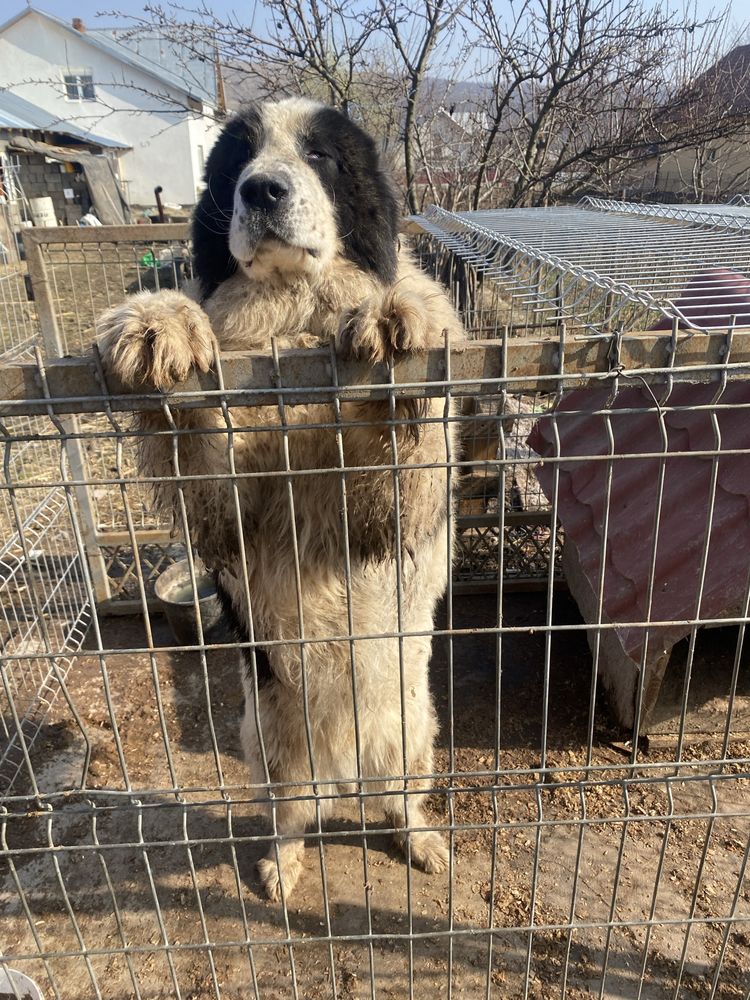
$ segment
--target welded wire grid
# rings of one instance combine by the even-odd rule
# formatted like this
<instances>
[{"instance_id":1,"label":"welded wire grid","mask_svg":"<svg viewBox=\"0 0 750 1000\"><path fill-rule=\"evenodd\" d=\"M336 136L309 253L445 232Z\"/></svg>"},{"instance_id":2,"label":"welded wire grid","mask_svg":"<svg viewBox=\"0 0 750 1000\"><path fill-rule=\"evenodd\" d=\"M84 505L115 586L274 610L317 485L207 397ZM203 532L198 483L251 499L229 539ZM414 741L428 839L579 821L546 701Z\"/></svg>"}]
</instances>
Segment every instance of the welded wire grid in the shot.
<instances>
[{"instance_id":1,"label":"welded wire grid","mask_svg":"<svg viewBox=\"0 0 750 1000\"><path fill-rule=\"evenodd\" d=\"M79 550L73 534L71 514L63 487L50 485L52 470L59 470L63 456L60 443L48 435L54 428L44 416L1 416L0 423L3 487L0 498L0 646L2 650L2 685L0 689L0 795L9 790L27 764L24 748L34 744L56 698L60 695L74 653L80 648L88 626L90 604L82 586ZM33 360L40 347L41 337L24 263L15 260L0 269L0 365Z\"/></svg>"},{"instance_id":2,"label":"welded wire grid","mask_svg":"<svg viewBox=\"0 0 750 1000\"><path fill-rule=\"evenodd\" d=\"M436 270L452 276L457 302L466 304L469 329L475 337L490 337L508 327L512 333L554 333L562 320L566 320L574 334L600 335L618 330L668 329L676 316L682 328L700 331L730 325L734 317L745 324L750 316L750 235L744 226L707 226L699 210L693 210L694 220L668 215L644 216L642 211L625 212L590 201L580 206L453 213L434 207L414 221L431 238L421 255L435 261ZM496 314L494 322L486 322L483 303L488 298ZM739 208L734 222L745 217Z\"/></svg>"},{"instance_id":3,"label":"welded wire grid","mask_svg":"<svg viewBox=\"0 0 750 1000\"><path fill-rule=\"evenodd\" d=\"M748 427L727 356L724 373L695 369L692 378L713 380L703 411L716 432L700 455L713 473L699 504L704 524L689 632L678 649L666 715L623 732L602 692L606 664L601 649L585 639L613 632L602 609L584 625L570 600L556 591L550 554L544 594L459 597L450 584L433 632L431 683L441 724L434 773L420 776L435 794L426 824L447 834L451 867L441 876L411 871L393 848L378 806L383 790L361 773L335 775L347 782L339 792L326 780L299 781L301 796L334 800L332 822L309 828L302 879L291 897L276 905L264 900L253 865L278 840L273 821L259 816L260 789L249 786L237 739L241 708L234 637L214 633L181 648L162 619L148 615L143 585L138 619L93 619L87 647L67 675L68 702L59 701L41 740L28 749L26 783L4 801L0 822L2 963L27 972L53 997L291 997L552 997L745 998L749 995L748 934L750 927L750 758L747 660L744 648L750 590L747 564L726 630L706 632L697 625L722 620L702 610L723 469L721 429ZM547 460L551 534L567 512L560 487L566 424L583 410L563 411L570 381L580 386L580 374L540 370L549 387L545 404L531 410L556 446ZM235 463L252 443L256 421L251 392L242 392L242 410L219 376L220 440L227 456L222 476L240 497L246 467ZM432 384L445 422L482 419L482 396L528 398L522 378L483 378L481 389L452 378L448 357L445 382ZM679 356L626 411L625 420L663 427L695 409L670 403ZM611 497L622 473L645 459L610 449L595 454L580 450L571 461L580 468L604 468L609 515L596 524L603 553L616 520ZM133 404L112 398L105 416L116 457L122 516L134 535L129 497L144 484L121 460L132 437L117 408ZM292 468L286 463L260 476L283 476L290 505L306 474L335 475L345 497L348 468L334 447L331 467ZM500 421L494 463L498 525L505 519L505 471L516 465L512 425ZM313 398L331 400L328 424L315 430L340 441L345 390L332 354L330 383L313 389ZM445 516L451 518L449 492L491 461L445 452ZM282 354L276 365L277 434L288 435L294 398ZM595 419L609 428L628 373L611 371ZM189 403L178 394L156 401L166 419L164 433L179 456L176 408ZM644 458L661 470L686 453L667 436ZM344 586L355 558L343 518L339 574ZM404 468L397 452L383 457L398 497ZM51 467L47 486L71 496L76 485ZM301 645L353 638L352 627L342 635L300 633ZM681 623L647 617L630 623L659 633ZM388 394L393 419L398 382L386 377L371 391ZM750 450L734 436L726 461L747 461ZM60 450L66 429L52 423L44 437ZM648 511L656 523L671 516L656 496ZM194 530L181 509L179 526L189 552ZM632 693L637 705L647 701L645 670ZM240 552L245 546L241 505L234 509ZM396 779L412 794L408 759ZM647 578L650 596L660 587L654 569ZM394 554L400 551L400 519L395 518ZM373 640L385 642L395 633L386 626ZM8 439L11 452L25 443L20 435ZM264 430L271 418L265 390ZM305 705L312 727L317 708Z\"/></svg>"},{"instance_id":4,"label":"welded wire grid","mask_svg":"<svg viewBox=\"0 0 750 1000\"><path fill-rule=\"evenodd\" d=\"M632 202L586 195L579 203L579 207L586 209L659 218L721 229L745 231L750 227L750 205L743 201L733 201L729 203L675 204Z\"/></svg>"},{"instance_id":5,"label":"welded wire grid","mask_svg":"<svg viewBox=\"0 0 750 1000\"><path fill-rule=\"evenodd\" d=\"M89 229L70 228L28 233L27 245L33 288L38 301L48 355L87 353L96 338L96 321L103 311L132 293L182 288L192 275L187 224L163 227L102 227L102 235ZM105 483L116 474L114 446L109 435L96 433L108 427L100 414L93 414L74 417L81 434L75 441L79 460L91 485L84 488L85 504L81 512L90 550L97 548L99 570L95 585L96 600L133 601L139 597L132 582L140 564L150 593L157 574L173 559L169 524L157 515L145 490L138 497L132 490L130 512L138 533L139 559L134 554L116 488ZM129 451L120 459L130 468L134 467L135 455Z\"/></svg>"},{"instance_id":6,"label":"welded wire grid","mask_svg":"<svg viewBox=\"0 0 750 1000\"><path fill-rule=\"evenodd\" d=\"M688 206L646 205L586 197L578 206L547 209L518 209L454 214L436 208L413 220L425 236L415 238L421 265L448 286L473 338L540 337L557 340L564 324L568 337L601 336L619 330L670 329L675 319L680 329L700 331L750 323L750 216L743 206ZM482 522L497 500L494 479L473 478L460 498L457 573L462 585L490 580L497 564L497 528ZM549 533L541 511L550 510L539 488L526 504L511 487L514 476L535 481L522 463L510 475L509 510L535 511L529 518L509 513L505 573L527 581L545 576L542 563ZM544 409L545 397L511 399L506 396L484 402L500 418L518 405ZM463 443L470 452L481 439L481 425L467 427ZM528 430L527 421L519 420L518 430Z\"/></svg>"},{"instance_id":7,"label":"welded wire grid","mask_svg":"<svg viewBox=\"0 0 750 1000\"><path fill-rule=\"evenodd\" d=\"M96 337L96 320L107 307L119 302L126 293L182 286L190 276L188 226L173 225L168 236L154 238L151 227L104 228L101 236L98 229L47 231L42 238L36 236L28 251L39 259L37 295L44 300L43 323L51 320L61 353L86 352ZM506 574L521 582L544 581L548 528L544 523L525 524L519 511L537 511L548 506L528 464L522 464L529 451L523 442L531 424L523 415L531 407L544 405L543 399L505 396L482 398L483 418L466 420L462 435L462 446L473 454L495 456L498 420L504 419L522 462L508 475L506 503L515 512L504 533ZM87 414L76 418L83 433L81 447L92 484L87 488L91 517L107 576L106 599L123 602L137 600L138 561L134 557L117 489L104 483L115 475L115 455L101 415ZM499 538L493 510L497 502L497 477L477 474L459 499L457 582L460 586L493 585L497 575ZM428 255L423 241L416 241L421 264L450 286L465 317L500 336L505 308L490 282L482 288L481 306L464 293L464 284L475 281L469 271L456 272L457 257L442 252L440 261ZM148 492L132 489L129 509L137 533L141 564L149 593L157 574L173 559L168 522L157 514ZM132 470L136 455L132 442L125 442L121 461Z\"/></svg>"},{"instance_id":8,"label":"welded wire grid","mask_svg":"<svg viewBox=\"0 0 750 1000\"><path fill-rule=\"evenodd\" d=\"M550 505L534 473L535 456L526 442L534 423L550 406L546 393L506 393L488 393L464 399L462 407L463 419L460 428L461 453L468 467L458 486L456 527L457 537L454 579L459 589L469 589L488 585L494 588L502 565L505 580L520 584L543 583L549 573ZM562 536L557 532L553 573L558 577ZM502 438L505 462L502 471L497 466L497 450ZM502 523L497 513L502 507L506 511Z\"/></svg>"},{"instance_id":9,"label":"welded wire grid","mask_svg":"<svg viewBox=\"0 0 750 1000\"><path fill-rule=\"evenodd\" d=\"M39 333L33 306L28 297L25 276L22 268L16 261L0 265L0 356L8 360L30 358Z\"/></svg>"},{"instance_id":10,"label":"welded wire grid","mask_svg":"<svg viewBox=\"0 0 750 1000\"><path fill-rule=\"evenodd\" d=\"M63 236L56 237L52 229L48 241L41 244L47 278L64 354L86 353L95 337L95 320L109 306L119 304L125 296L139 292L182 287L192 276L187 226L168 227L182 233L177 239L158 239L148 231L153 227L129 227L115 227L120 239L105 236L95 242L76 229L66 230Z\"/></svg>"},{"instance_id":11,"label":"welded wire grid","mask_svg":"<svg viewBox=\"0 0 750 1000\"><path fill-rule=\"evenodd\" d=\"M48 308L45 318L50 317L63 355L87 353L96 338L96 319L108 308L121 302L125 296L145 291L182 288L193 276L187 225L170 225L168 236L154 235L152 226L102 227L103 234L99 239L87 229L48 230L44 239L37 237L28 250L37 256L44 270L37 280L37 293L44 298ZM96 532L122 533L125 529L118 503L111 490L101 488L90 493ZM114 458L104 437L97 446L93 437L85 442L85 459L93 478L101 480L112 470ZM139 505L133 498L133 513L137 526L145 529L164 527L143 498ZM83 422L84 429L94 431L101 425L101 417L94 415ZM114 581L119 578L115 563Z\"/></svg>"}]
</instances>

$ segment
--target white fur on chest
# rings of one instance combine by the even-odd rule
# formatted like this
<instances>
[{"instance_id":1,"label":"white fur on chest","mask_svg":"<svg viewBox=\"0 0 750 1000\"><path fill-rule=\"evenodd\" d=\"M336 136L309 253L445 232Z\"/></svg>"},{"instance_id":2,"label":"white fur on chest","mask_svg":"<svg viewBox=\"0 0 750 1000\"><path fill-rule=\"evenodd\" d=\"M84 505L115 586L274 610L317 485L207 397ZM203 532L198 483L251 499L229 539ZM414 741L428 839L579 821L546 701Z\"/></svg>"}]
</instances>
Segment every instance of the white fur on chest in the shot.
<instances>
[{"instance_id":1,"label":"white fur on chest","mask_svg":"<svg viewBox=\"0 0 750 1000\"><path fill-rule=\"evenodd\" d=\"M267 266L258 269L258 275L241 271L228 280L203 304L221 348L225 350L268 350L273 337L285 341L280 346L288 346L301 335L309 335L326 340L337 333L342 316L380 288L378 280L343 261L338 261L319 275L300 274L294 275L282 274Z\"/></svg>"}]
</instances>

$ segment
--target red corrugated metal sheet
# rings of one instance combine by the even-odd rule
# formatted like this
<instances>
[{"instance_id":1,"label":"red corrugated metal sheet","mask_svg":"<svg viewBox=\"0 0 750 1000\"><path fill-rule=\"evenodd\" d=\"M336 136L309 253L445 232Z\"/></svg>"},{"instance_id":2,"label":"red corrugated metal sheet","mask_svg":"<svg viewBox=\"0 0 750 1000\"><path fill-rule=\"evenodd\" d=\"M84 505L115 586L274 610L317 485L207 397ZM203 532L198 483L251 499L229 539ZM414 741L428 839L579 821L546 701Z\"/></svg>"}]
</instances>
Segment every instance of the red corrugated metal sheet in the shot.
<instances>
[{"instance_id":1,"label":"red corrugated metal sheet","mask_svg":"<svg viewBox=\"0 0 750 1000\"><path fill-rule=\"evenodd\" d=\"M604 575L604 614L609 622L676 622L697 617L713 618L738 605L745 594L750 562L750 381L734 381L721 392L718 384L675 384L661 414L646 387L627 387L611 399L611 388L580 389L567 393L553 413L538 420L528 440L532 448L545 459L560 455L560 463L544 462L535 471L549 500L554 494L554 465L559 467L558 516L568 540L576 544L582 569L597 594L602 572L602 540L607 499L608 468L612 473ZM649 638L649 654L668 647L689 632L689 625L679 624L653 630ZM644 628L618 629L624 650L638 662L643 651ZM652 607L648 614L649 575L656 542L656 563ZM708 559L702 600L699 591L704 544L708 536ZM589 457L609 455L608 419L613 436L615 457L612 462ZM656 530L660 472L663 465L664 479L660 522ZM717 464L716 490L712 490L713 463ZM708 524L712 493L714 497L713 517Z\"/></svg>"},{"instance_id":2,"label":"red corrugated metal sheet","mask_svg":"<svg viewBox=\"0 0 750 1000\"><path fill-rule=\"evenodd\" d=\"M691 323L702 328L728 327L733 321L736 326L744 326L750 322L750 280L742 273L719 267L707 269L691 278L674 304L678 312L688 323L680 322L677 326L684 327ZM665 316L652 327L656 329L670 329L672 324L671 316Z\"/></svg>"}]
</instances>

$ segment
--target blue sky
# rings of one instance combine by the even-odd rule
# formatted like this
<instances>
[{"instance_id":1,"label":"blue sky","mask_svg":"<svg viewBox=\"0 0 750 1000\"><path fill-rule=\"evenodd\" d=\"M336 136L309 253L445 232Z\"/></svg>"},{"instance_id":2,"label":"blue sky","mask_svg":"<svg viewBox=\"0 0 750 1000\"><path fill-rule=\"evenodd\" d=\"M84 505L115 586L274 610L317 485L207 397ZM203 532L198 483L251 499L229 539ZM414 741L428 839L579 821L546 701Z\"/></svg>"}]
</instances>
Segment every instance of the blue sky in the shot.
<instances>
[{"instance_id":1,"label":"blue sky","mask_svg":"<svg viewBox=\"0 0 750 1000\"><path fill-rule=\"evenodd\" d=\"M118 19L108 14L98 17L99 12L117 10L126 14L137 15L143 12L144 0L38 0L32 0L32 5L69 21L74 17L79 17L86 23L93 27L106 27L118 23ZM225 2L225 0L212 0L210 5L218 15L234 10L239 13L251 10L254 5L252 0ZM8 10L15 13L22 5L22 0L6 0ZM189 7L194 5L187 0L183 6ZM199 6L198 2L193 6Z\"/></svg>"},{"instance_id":2,"label":"blue sky","mask_svg":"<svg viewBox=\"0 0 750 1000\"><path fill-rule=\"evenodd\" d=\"M118 10L128 14L137 14L143 11L144 0L39 0L38 6L57 16L69 19L77 16L94 26L104 27L117 22L112 16L97 17L97 12L109 10ZM212 0L210 7L219 15L232 11L249 16L255 5L254 0ZM746 0L734 0L731 4L736 21L745 20L749 14ZM697 7L700 15L704 15L712 9L724 7L722 0L697 0ZM6 9L13 11L22 5L11 0ZM193 4L186 0L185 6L189 8ZM682 5L678 2L674 2L675 8ZM507 0L500 1L507 4Z\"/></svg>"}]
</instances>

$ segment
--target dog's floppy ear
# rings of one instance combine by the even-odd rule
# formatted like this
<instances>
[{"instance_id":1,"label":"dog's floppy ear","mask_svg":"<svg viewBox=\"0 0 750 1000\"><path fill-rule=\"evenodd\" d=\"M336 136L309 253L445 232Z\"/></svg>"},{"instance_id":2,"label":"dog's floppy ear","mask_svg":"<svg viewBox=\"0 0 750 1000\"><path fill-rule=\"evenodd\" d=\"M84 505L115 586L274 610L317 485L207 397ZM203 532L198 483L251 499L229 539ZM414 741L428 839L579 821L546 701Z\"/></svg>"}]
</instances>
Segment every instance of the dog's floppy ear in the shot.
<instances>
[{"instance_id":1,"label":"dog's floppy ear","mask_svg":"<svg viewBox=\"0 0 750 1000\"><path fill-rule=\"evenodd\" d=\"M208 157L204 178L206 186L194 211L192 222L193 261L194 273L200 284L201 301L205 301L221 283L235 272L238 264L229 251L229 232L233 209L236 182L243 168L256 155L262 140L262 130L260 116L255 106L246 106L227 123Z\"/></svg>"},{"instance_id":2,"label":"dog's floppy ear","mask_svg":"<svg viewBox=\"0 0 750 1000\"><path fill-rule=\"evenodd\" d=\"M313 115L312 134L335 152L338 172L329 192L334 202L339 236L343 243L345 256L363 269L376 273L384 283L390 284L395 280L397 269L397 244L399 221L398 200L391 180L383 166L375 144L371 137L344 115L331 108L321 108Z\"/></svg>"}]
</instances>

